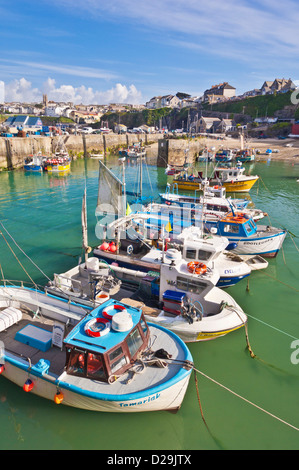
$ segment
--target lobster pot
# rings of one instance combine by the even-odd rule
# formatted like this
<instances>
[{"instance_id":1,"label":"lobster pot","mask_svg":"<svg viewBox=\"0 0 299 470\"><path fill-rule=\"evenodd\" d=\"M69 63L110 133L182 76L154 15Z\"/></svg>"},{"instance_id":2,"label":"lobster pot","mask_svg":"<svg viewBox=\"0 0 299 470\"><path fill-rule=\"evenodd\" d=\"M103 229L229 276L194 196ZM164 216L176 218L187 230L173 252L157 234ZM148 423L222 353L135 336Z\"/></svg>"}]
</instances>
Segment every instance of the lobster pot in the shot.
<instances>
[{"instance_id":1,"label":"lobster pot","mask_svg":"<svg viewBox=\"0 0 299 470\"><path fill-rule=\"evenodd\" d=\"M186 299L186 293L178 291L176 291L166 290L163 295L163 309L165 313L165 314L173 316L182 314L181 313L181 308L184 304Z\"/></svg>"}]
</instances>

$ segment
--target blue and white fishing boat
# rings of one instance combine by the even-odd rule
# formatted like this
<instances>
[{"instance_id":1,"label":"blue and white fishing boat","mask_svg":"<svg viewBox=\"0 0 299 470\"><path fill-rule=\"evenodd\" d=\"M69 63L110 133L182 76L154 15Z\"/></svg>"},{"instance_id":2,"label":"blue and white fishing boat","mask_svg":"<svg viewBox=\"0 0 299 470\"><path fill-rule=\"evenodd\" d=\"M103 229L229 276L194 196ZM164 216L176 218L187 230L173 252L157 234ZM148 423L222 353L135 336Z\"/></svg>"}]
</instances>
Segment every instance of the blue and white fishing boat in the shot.
<instances>
[{"instance_id":1,"label":"blue and white fishing boat","mask_svg":"<svg viewBox=\"0 0 299 470\"><path fill-rule=\"evenodd\" d=\"M244 150L240 150L236 153L235 160L238 162L245 163L254 161L255 159L255 153L253 149L242 149Z\"/></svg>"},{"instance_id":2,"label":"blue and white fishing boat","mask_svg":"<svg viewBox=\"0 0 299 470\"><path fill-rule=\"evenodd\" d=\"M157 325L147 324L140 309L111 300L93 309L73 304L33 289L0 286L0 341L1 347L0 374L24 389L23 390L60 404L93 411L116 412L134 412L164 410L178 410L182 403L188 384L193 366L191 354L185 344L173 333Z\"/></svg>"},{"instance_id":3,"label":"blue and white fishing boat","mask_svg":"<svg viewBox=\"0 0 299 470\"><path fill-rule=\"evenodd\" d=\"M233 157L233 151L230 149L221 149L217 151L215 155L215 161L218 162L226 163L232 161Z\"/></svg>"},{"instance_id":4,"label":"blue and white fishing boat","mask_svg":"<svg viewBox=\"0 0 299 470\"><path fill-rule=\"evenodd\" d=\"M260 255L263 257L271 258L276 257L282 245L287 233L285 229L276 228L271 226L256 224L252 218L248 219L245 214L241 214L235 215L232 212L225 217L215 222L206 220L205 224L205 228L219 235L227 237L230 242L238 244L231 252L242 255Z\"/></svg>"},{"instance_id":5,"label":"blue and white fishing boat","mask_svg":"<svg viewBox=\"0 0 299 470\"><path fill-rule=\"evenodd\" d=\"M222 218L218 218L206 217L205 220L187 217L185 211L182 217L178 218L174 218L170 213L170 215L158 213L148 213L147 227L153 226L157 229L164 225L170 224L172 229L172 233L176 235L191 227L195 227L200 237L203 228L208 233L225 237L232 243L237 244L230 251L239 255L259 255L263 257L276 257L284 241L287 231L282 229L266 225L256 224L254 220L245 214L240 213L236 214L230 213Z\"/></svg>"},{"instance_id":6,"label":"blue and white fishing boat","mask_svg":"<svg viewBox=\"0 0 299 470\"><path fill-rule=\"evenodd\" d=\"M44 155L40 152L36 153L38 154L32 154L27 157L24 162L24 170L28 172L35 172L40 173L44 171L45 163L48 157Z\"/></svg>"}]
</instances>

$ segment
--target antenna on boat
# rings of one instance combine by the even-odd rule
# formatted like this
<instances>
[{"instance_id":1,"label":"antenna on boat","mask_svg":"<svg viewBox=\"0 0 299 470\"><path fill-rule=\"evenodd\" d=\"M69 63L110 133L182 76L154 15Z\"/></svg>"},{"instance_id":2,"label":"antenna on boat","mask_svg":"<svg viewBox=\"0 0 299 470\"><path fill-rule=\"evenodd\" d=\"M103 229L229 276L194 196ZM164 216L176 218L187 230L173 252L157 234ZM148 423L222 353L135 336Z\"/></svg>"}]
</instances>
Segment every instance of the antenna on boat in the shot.
<instances>
[{"instance_id":1,"label":"antenna on boat","mask_svg":"<svg viewBox=\"0 0 299 470\"><path fill-rule=\"evenodd\" d=\"M84 251L85 261L85 268L87 268L87 264L88 254L90 251L90 247L88 246L88 242L87 221L87 215L86 194L86 186L85 186L83 198L82 203L81 219L82 225L82 246Z\"/></svg>"}]
</instances>

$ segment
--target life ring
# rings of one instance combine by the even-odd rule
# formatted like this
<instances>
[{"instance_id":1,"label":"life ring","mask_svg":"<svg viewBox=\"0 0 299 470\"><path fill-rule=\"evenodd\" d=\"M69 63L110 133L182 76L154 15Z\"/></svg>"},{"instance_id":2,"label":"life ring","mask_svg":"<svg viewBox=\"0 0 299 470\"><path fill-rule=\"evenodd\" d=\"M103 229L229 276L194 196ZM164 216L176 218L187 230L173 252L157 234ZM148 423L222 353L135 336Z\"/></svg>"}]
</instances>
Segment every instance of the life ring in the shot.
<instances>
[{"instance_id":1,"label":"life ring","mask_svg":"<svg viewBox=\"0 0 299 470\"><path fill-rule=\"evenodd\" d=\"M98 337L106 335L110 330L110 323L108 319L104 318L101 318L97 317L99 318L94 318L87 322L84 328L85 333L89 336L94 337ZM94 326L96 324L100 327L95 329Z\"/></svg>"},{"instance_id":2,"label":"life ring","mask_svg":"<svg viewBox=\"0 0 299 470\"><path fill-rule=\"evenodd\" d=\"M119 311L126 312L126 308L124 306L114 304L116 305L111 305L105 308L102 312L103 315L106 319L111 320L115 314L119 312Z\"/></svg>"},{"instance_id":3,"label":"life ring","mask_svg":"<svg viewBox=\"0 0 299 470\"><path fill-rule=\"evenodd\" d=\"M189 272L194 273L199 275L203 274L207 271L207 267L204 263L197 261L192 261L187 264L187 268Z\"/></svg>"}]
</instances>

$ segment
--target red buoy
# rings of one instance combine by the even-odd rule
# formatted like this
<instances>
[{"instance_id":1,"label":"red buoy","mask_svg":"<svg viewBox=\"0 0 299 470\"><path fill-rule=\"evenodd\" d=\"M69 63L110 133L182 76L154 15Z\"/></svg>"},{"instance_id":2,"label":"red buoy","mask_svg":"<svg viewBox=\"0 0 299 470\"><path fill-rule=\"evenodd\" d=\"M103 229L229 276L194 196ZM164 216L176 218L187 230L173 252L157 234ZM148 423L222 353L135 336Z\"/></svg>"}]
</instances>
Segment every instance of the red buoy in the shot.
<instances>
[{"instance_id":1,"label":"red buoy","mask_svg":"<svg viewBox=\"0 0 299 470\"><path fill-rule=\"evenodd\" d=\"M33 389L34 385L34 384L31 379L27 379L23 386L23 390L26 392L30 392Z\"/></svg>"},{"instance_id":2,"label":"red buoy","mask_svg":"<svg viewBox=\"0 0 299 470\"><path fill-rule=\"evenodd\" d=\"M0 364L0 375L4 372L5 368L4 364Z\"/></svg>"},{"instance_id":3,"label":"red buoy","mask_svg":"<svg viewBox=\"0 0 299 470\"><path fill-rule=\"evenodd\" d=\"M114 242L111 242L109 245L109 250L110 252L114 252L118 249L117 248Z\"/></svg>"}]
</instances>

